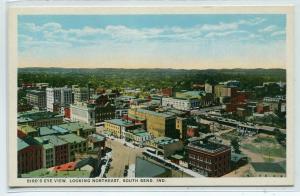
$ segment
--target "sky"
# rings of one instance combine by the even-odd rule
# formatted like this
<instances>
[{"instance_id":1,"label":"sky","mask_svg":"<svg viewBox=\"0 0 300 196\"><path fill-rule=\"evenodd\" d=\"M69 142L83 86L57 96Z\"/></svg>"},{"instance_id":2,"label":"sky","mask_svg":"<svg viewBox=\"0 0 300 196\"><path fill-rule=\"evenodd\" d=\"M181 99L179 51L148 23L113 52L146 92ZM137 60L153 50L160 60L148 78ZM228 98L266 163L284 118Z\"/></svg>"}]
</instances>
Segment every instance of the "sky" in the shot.
<instances>
[{"instance_id":1,"label":"sky","mask_svg":"<svg viewBox=\"0 0 300 196\"><path fill-rule=\"evenodd\" d=\"M286 68L286 16L277 14L171 14L159 15L154 15L18 15L18 55L19 67L52 67L87 68L163 68L186 69L208 69L231 68Z\"/></svg>"}]
</instances>

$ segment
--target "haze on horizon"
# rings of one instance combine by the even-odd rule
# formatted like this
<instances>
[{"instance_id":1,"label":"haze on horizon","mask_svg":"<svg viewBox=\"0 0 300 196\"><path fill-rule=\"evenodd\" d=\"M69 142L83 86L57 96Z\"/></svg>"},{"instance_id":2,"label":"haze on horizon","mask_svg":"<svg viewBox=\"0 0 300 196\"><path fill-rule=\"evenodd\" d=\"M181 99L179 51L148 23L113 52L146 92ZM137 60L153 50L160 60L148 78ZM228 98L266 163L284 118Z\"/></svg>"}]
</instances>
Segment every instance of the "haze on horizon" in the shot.
<instances>
[{"instance_id":1,"label":"haze on horizon","mask_svg":"<svg viewBox=\"0 0 300 196\"><path fill-rule=\"evenodd\" d=\"M230 15L211 14L207 15L196 14L198 15L82 15L23 15L18 17L18 39L19 67L54 67L77 68L124 68L128 69L141 68L204 69L265 68L285 68L286 60L286 19L285 15L256 14Z\"/></svg>"}]
</instances>

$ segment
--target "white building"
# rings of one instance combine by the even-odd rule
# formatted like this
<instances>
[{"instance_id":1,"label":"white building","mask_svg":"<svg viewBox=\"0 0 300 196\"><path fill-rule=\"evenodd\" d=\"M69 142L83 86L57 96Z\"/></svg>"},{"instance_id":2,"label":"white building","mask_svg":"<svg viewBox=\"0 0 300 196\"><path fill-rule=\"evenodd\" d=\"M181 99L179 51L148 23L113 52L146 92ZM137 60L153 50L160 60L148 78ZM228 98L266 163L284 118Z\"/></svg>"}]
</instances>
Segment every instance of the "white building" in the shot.
<instances>
[{"instance_id":1,"label":"white building","mask_svg":"<svg viewBox=\"0 0 300 196\"><path fill-rule=\"evenodd\" d=\"M163 97L162 100L162 106L167 107L172 107L179 110L190 110L194 108L199 107L200 102L199 101L198 99L185 99L171 98L167 98Z\"/></svg>"},{"instance_id":2,"label":"white building","mask_svg":"<svg viewBox=\"0 0 300 196\"><path fill-rule=\"evenodd\" d=\"M94 126L95 124L95 110L94 106L87 104L88 103L78 102L80 103L72 104L70 106L70 115L71 121L77 121L86 123L91 126Z\"/></svg>"},{"instance_id":3,"label":"white building","mask_svg":"<svg viewBox=\"0 0 300 196\"><path fill-rule=\"evenodd\" d=\"M64 106L68 105L72 103L72 91L70 88L64 87L62 88L46 88L46 95L47 107L47 111L49 111L53 112L54 108L54 104L58 104L60 106Z\"/></svg>"}]
</instances>

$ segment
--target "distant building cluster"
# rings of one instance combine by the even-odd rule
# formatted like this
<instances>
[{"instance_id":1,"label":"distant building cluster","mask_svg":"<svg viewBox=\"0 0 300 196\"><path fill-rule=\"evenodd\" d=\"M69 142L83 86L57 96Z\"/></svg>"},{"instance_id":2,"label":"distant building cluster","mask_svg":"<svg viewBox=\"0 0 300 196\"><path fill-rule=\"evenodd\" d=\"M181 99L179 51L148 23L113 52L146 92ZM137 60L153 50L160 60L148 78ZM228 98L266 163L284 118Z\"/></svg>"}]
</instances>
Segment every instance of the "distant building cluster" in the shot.
<instances>
[{"instance_id":1,"label":"distant building cluster","mask_svg":"<svg viewBox=\"0 0 300 196\"><path fill-rule=\"evenodd\" d=\"M86 165L93 166L89 171L99 172L100 157L105 146L106 137L111 137L130 143L138 147L146 149L148 156L159 157L204 176L213 177L220 177L230 172L232 168L232 162L236 162L245 157L233 155L232 146L213 139L215 126L211 123L205 123L205 120L216 122L222 125L235 127L241 135L254 135L260 132L274 134L275 128L285 133L285 118L286 110L285 83L269 82L256 87L252 89L244 88L242 82L234 80L217 83L192 84L191 90L183 90L177 91L171 87L147 90L130 88L124 88L117 92L110 89L100 88L93 88L89 85L82 87L77 85L58 87L51 87L48 83L22 84L19 90L20 95L24 94L18 101L17 131L18 135L18 176L38 175L51 176L55 173L43 170L51 168L55 171L69 171L75 175ZM155 176L170 176L170 170L138 158L136 168L136 176L144 177L150 174L142 170L145 166L156 170ZM253 163L253 170L259 175L276 175L260 173L262 165ZM90 173L79 174L85 176L96 176L100 173ZM97 127L104 129L102 134L96 132ZM34 173L35 169L41 173ZM279 172L283 171L277 166Z\"/></svg>"}]
</instances>

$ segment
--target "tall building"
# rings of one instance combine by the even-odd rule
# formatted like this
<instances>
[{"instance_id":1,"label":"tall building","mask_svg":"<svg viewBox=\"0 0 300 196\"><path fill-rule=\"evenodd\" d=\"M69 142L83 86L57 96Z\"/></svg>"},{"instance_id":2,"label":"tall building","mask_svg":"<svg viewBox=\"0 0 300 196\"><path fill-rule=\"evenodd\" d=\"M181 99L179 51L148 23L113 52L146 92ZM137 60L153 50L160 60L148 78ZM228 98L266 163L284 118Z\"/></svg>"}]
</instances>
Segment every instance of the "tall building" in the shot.
<instances>
[{"instance_id":1,"label":"tall building","mask_svg":"<svg viewBox=\"0 0 300 196\"><path fill-rule=\"evenodd\" d=\"M220 84L216 85L214 89L214 93L216 97L232 97L236 96L238 88L239 87L233 86L228 86L223 84Z\"/></svg>"},{"instance_id":2,"label":"tall building","mask_svg":"<svg viewBox=\"0 0 300 196\"><path fill-rule=\"evenodd\" d=\"M81 137L71 133L71 134L62 135L58 136L61 139L69 143L69 150L70 158L69 156L70 161L75 161L75 153L83 153L87 151L87 139L85 139Z\"/></svg>"},{"instance_id":3,"label":"tall building","mask_svg":"<svg viewBox=\"0 0 300 196\"><path fill-rule=\"evenodd\" d=\"M40 137L35 137L35 139L43 144L47 144L49 143L53 145L54 147L54 155L53 159L54 161L54 165L58 165L66 163L70 161L70 158L69 143L67 142L55 135L48 135ZM45 158L46 160L48 159L46 158ZM49 162L51 162L50 160Z\"/></svg>"},{"instance_id":4,"label":"tall building","mask_svg":"<svg viewBox=\"0 0 300 196\"><path fill-rule=\"evenodd\" d=\"M61 88L46 88L47 109L47 110L53 112L56 105L57 106L67 106L71 104L72 102L72 90L71 88L63 87Z\"/></svg>"},{"instance_id":5,"label":"tall building","mask_svg":"<svg viewBox=\"0 0 300 196\"><path fill-rule=\"evenodd\" d=\"M205 92L208 93L214 93L214 86L208 83L205 83Z\"/></svg>"},{"instance_id":6,"label":"tall building","mask_svg":"<svg viewBox=\"0 0 300 196\"><path fill-rule=\"evenodd\" d=\"M70 109L70 119L73 121L77 121L86 123L89 125L93 126L96 124L95 117L95 109L94 104L89 104L82 102L78 102L74 104L71 104Z\"/></svg>"},{"instance_id":7,"label":"tall building","mask_svg":"<svg viewBox=\"0 0 300 196\"><path fill-rule=\"evenodd\" d=\"M87 87L73 87L72 89L74 96L74 103L80 102L84 102L89 100L95 92L94 89L91 89Z\"/></svg>"},{"instance_id":8,"label":"tall building","mask_svg":"<svg viewBox=\"0 0 300 196\"><path fill-rule=\"evenodd\" d=\"M39 142L42 147L42 156L43 168L49 168L55 166L55 149L53 144L48 141L50 140L46 139L42 139L42 137L35 137L34 139L38 142Z\"/></svg>"},{"instance_id":9,"label":"tall building","mask_svg":"<svg viewBox=\"0 0 300 196\"><path fill-rule=\"evenodd\" d=\"M39 109L45 109L46 107L46 93L45 91L31 90L29 91L28 91L26 95L27 101L27 103Z\"/></svg>"},{"instance_id":10,"label":"tall building","mask_svg":"<svg viewBox=\"0 0 300 196\"><path fill-rule=\"evenodd\" d=\"M230 171L231 149L230 147L222 144L215 143L208 141L199 140L195 140L187 145L186 149L187 155L188 167L193 170L196 171L205 176L212 177L218 177L222 176L226 174Z\"/></svg>"},{"instance_id":11,"label":"tall building","mask_svg":"<svg viewBox=\"0 0 300 196\"><path fill-rule=\"evenodd\" d=\"M178 138L179 136L176 130L176 117L172 114L161 113L143 109L130 109L128 115L130 117L132 117L146 120L146 125L147 131L153 135L155 137L162 137L164 136L174 138Z\"/></svg>"}]
</instances>

